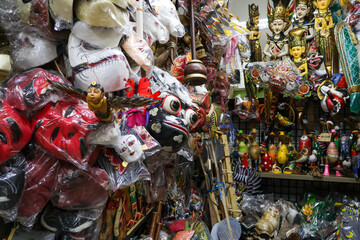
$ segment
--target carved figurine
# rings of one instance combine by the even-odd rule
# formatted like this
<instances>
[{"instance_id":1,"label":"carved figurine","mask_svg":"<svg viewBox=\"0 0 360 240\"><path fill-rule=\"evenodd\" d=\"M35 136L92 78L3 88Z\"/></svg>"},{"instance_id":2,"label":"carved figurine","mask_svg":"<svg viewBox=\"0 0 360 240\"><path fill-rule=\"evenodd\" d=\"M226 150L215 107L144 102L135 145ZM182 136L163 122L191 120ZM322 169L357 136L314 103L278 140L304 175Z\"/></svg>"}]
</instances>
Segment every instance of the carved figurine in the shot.
<instances>
[{"instance_id":1,"label":"carved figurine","mask_svg":"<svg viewBox=\"0 0 360 240\"><path fill-rule=\"evenodd\" d=\"M94 112L97 118L101 121L105 122L109 122L113 121L114 116L111 111L110 107L107 103L107 99L105 95L104 94L104 88L99 84L95 82L92 82L87 91L86 100L88 104L89 109Z\"/></svg>"},{"instance_id":2,"label":"carved figurine","mask_svg":"<svg viewBox=\"0 0 360 240\"><path fill-rule=\"evenodd\" d=\"M293 22L293 27L294 29L299 28L304 28L305 30L305 37L307 41L311 40L314 36L314 32L313 23L314 25L313 18L313 11L312 4L311 0L298 0L297 2L296 0L295 14L296 16L294 21Z\"/></svg>"},{"instance_id":3,"label":"carved figurine","mask_svg":"<svg viewBox=\"0 0 360 240\"><path fill-rule=\"evenodd\" d=\"M259 21L259 10L257 5L253 4L249 5L249 21L247 21L247 27L251 32L251 34L247 36L250 42L250 49L251 53L250 58L250 62L258 62L262 60L262 56L261 47L259 39L260 39L261 35L259 31L259 25L258 27Z\"/></svg>"},{"instance_id":4,"label":"carved figurine","mask_svg":"<svg viewBox=\"0 0 360 240\"><path fill-rule=\"evenodd\" d=\"M152 98L136 97L119 97L117 96L111 100L107 99L104 93L104 90L101 85L93 81L88 88L87 92L64 83L61 83L48 80L49 83L54 87L62 91L71 96L75 97L79 99L87 102L90 110L95 112L96 117L101 121L106 122L111 122L113 119L112 108L132 108L144 106L154 104L159 102L159 100L153 100Z\"/></svg>"},{"instance_id":5,"label":"carved figurine","mask_svg":"<svg viewBox=\"0 0 360 240\"><path fill-rule=\"evenodd\" d=\"M331 77L332 75L332 64L334 49L334 34L334 26L333 22L332 13L329 8L333 0L315 0L313 3L317 9L314 13L315 19L314 26L317 44L320 55L322 55L324 59L325 66L328 76Z\"/></svg>"},{"instance_id":6,"label":"carved figurine","mask_svg":"<svg viewBox=\"0 0 360 240\"><path fill-rule=\"evenodd\" d=\"M332 137L331 141L328 146L327 151L326 161L325 170L326 172L326 164L327 166L329 162L332 163L337 163L339 160L339 153L338 149L335 144L334 139L336 132L336 130L334 129L331 130ZM341 175L337 170L336 175L337 176L341 176ZM326 175L328 175L324 173L324 177Z\"/></svg>"},{"instance_id":7,"label":"carved figurine","mask_svg":"<svg viewBox=\"0 0 360 240\"><path fill-rule=\"evenodd\" d=\"M289 32L290 38L290 49L289 51L293 58L293 62L299 70L303 79L307 79L308 77L308 68L306 56L306 47L305 49L306 41L304 35L306 30L303 28L295 28L297 29L293 29Z\"/></svg>"},{"instance_id":8,"label":"carved figurine","mask_svg":"<svg viewBox=\"0 0 360 240\"><path fill-rule=\"evenodd\" d=\"M277 5L272 8L268 1L268 6L267 10L270 30L273 32L273 36L271 37L267 35L268 40L263 52L265 56L269 57L271 61L272 60L281 60L284 56L288 55L288 40L284 33L291 25L291 21L295 6L295 1L289 6L284 6L280 0Z\"/></svg>"},{"instance_id":9,"label":"carved figurine","mask_svg":"<svg viewBox=\"0 0 360 240\"><path fill-rule=\"evenodd\" d=\"M279 135L279 143L280 147L278 148L277 157L277 161L281 166L285 166L287 164L289 156L288 155L289 152L287 147L285 143L286 139L286 136L284 132L282 130Z\"/></svg>"},{"instance_id":10,"label":"carved figurine","mask_svg":"<svg viewBox=\"0 0 360 240\"><path fill-rule=\"evenodd\" d=\"M257 131L254 127L251 132L247 137L248 141L250 144L248 149L250 158L251 160L253 169L262 171L261 170L260 166L259 168L260 162L260 149L259 145L256 141L256 137Z\"/></svg>"}]
</instances>

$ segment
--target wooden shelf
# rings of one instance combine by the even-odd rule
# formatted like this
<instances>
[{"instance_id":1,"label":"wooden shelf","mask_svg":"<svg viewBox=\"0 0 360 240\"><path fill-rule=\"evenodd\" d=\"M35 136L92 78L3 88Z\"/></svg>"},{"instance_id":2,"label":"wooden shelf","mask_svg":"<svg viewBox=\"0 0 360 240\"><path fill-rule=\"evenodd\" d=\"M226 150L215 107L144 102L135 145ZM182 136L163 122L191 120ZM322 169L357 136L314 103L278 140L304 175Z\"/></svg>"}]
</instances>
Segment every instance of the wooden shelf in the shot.
<instances>
[{"instance_id":1,"label":"wooden shelf","mask_svg":"<svg viewBox=\"0 0 360 240\"><path fill-rule=\"evenodd\" d=\"M284 179L294 180L311 181L333 182L346 183L360 183L360 179L351 178L347 177L337 177L332 175L328 177L319 178L308 175L285 174L274 174L270 172L264 172L260 174L262 178Z\"/></svg>"}]
</instances>

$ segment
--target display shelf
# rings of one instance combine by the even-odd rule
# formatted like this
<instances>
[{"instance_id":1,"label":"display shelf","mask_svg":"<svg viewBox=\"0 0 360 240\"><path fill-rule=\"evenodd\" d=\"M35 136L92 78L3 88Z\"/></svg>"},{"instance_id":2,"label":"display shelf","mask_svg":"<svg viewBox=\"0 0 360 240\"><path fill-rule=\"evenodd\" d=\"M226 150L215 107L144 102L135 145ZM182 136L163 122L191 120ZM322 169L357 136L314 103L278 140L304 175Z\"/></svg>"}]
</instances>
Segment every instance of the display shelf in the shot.
<instances>
[{"instance_id":1,"label":"display shelf","mask_svg":"<svg viewBox=\"0 0 360 240\"><path fill-rule=\"evenodd\" d=\"M269 172L262 172L261 175L262 178L282 179L296 180L311 181L330 182L349 183L360 183L360 179L351 178L347 177L340 177L332 176L320 178L315 177L308 175L287 174L276 174Z\"/></svg>"}]
</instances>

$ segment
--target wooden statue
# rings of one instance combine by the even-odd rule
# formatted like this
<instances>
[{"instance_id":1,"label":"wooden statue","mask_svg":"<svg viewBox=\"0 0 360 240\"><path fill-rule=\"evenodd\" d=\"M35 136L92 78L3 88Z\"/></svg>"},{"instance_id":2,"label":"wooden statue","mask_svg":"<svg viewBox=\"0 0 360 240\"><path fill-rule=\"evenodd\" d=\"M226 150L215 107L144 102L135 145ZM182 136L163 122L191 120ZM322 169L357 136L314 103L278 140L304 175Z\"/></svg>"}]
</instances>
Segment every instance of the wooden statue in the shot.
<instances>
[{"instance_id":1,"label":"wooden statue","mask_svg":"<svg viewBox=\"0 0 360 240\"><path fill-rule=\"evenodd\" d=\"M262 60L262 56L261 47L259 39L260 39L261 35L259 31L259 25L258 27L259 21L259 10L257 5L253 4L249 5L249 21L247 21L247 27L251 32L251 34L247 36L250 42L250 49L251 53L250 58L250 62L258 62Z\"/></svg>"},{"instance_id":2,"label":"wooden statue","mask_svg":"<svg viewBox=\"0 0 360 240\"><path fill-rule=\"evenodd\" d=\"M269 27L273 34L271 38L268 34L267 36L268 40L263 52L265 56L269 57L271 61L272 60L281 60L284 56L288 55L288 39L284 33L291 25L291 21L295 6L295 1L289 6L285 7L281 0L277 4L273 9L268 2L267 15L268 15Z\"/></svg>"}]
</instances>

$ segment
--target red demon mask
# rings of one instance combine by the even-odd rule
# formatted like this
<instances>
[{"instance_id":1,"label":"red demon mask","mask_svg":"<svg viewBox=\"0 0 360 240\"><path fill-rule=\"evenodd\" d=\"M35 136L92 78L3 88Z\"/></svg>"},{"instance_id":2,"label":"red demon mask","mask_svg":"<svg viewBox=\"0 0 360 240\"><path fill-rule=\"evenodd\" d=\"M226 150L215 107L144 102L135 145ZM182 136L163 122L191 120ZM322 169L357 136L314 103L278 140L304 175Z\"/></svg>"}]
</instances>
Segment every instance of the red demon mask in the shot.
<instances>
[{"instance_id":1,"label":"red demon mask","mask_svg":"<svg viewBox=\"0 0 360 240\"><path fill-rule=\"evenodd\" d=\"M57 82L70 84L68 81L43 69L37 68L23 74L15 76L8 81L6 85L8 89L6 93L5 98L11 105L20 110L35 110L39 109L48 103L51 99L45 97L51 89L47 79L53 81ZM58 99L62 96L58 95L55 95Z\"/></svg>"},{"instance_id":2,"label":"red demon mask","mask_svg":"<svg viewBox=\"0 0 360 240\"><path fill-rule=\"evenodd\" d=\"M35 141L47 151L59 159L72 163L81 168L86 168L91 156L94 151L95 146L90 146L87 142L87 137L92 130L96 130L100 123L93 112L91 111L84 105L60 101L55 104L47 104L35 117L32 123L35 133Z\"/></svg>"},{"instance_id":3,"label":"red demon mask","mask_svg":"<svg viewBox=\"0 0 360 240\"><path fill-rule=\"evenodd\" d=\"M29 121L22 114L17 111L7 102L3 100L0 100L0 160L0 164L1 164L20 151L29 141L32 133L32 129Z\"/></svg>"}]
</instances>

